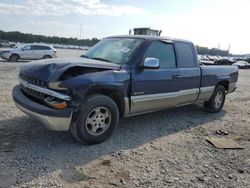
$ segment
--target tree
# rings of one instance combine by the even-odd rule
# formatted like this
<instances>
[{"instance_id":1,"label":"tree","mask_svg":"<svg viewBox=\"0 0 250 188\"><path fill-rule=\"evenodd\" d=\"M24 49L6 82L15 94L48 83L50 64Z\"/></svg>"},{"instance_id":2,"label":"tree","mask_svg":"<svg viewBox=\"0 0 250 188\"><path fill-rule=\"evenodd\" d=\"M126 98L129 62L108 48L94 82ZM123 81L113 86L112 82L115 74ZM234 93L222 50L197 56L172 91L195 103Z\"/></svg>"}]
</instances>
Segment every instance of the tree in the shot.
<instances>
[{"instance_id":1,"label":"tree","mask_svg":"<svg viewBox=\"0 0 250 188\"><path fill-rule=\"evenodd\" d=\"M228 56L230 55L228 51L222 50L215 48L210 49L206 47L201 47L197 45L196 47L197 51L198 54L203 55L211 55L216 56L214 55L224 56Z\"/></svg>"},{"instance_id":2,"label":"tree","mask_svg":"<svg viewBox=\"0 0 250 188\"><path fill-rule=\"evenodd\" d=\"M14 42L29 43L38 42L42 42L52 44L58 44L71 45L88 46L90 47L94 45L98 42L99 42L99 39L95 38L89 39L83 39L79 40L76 38L69 38L53 36L48 36L38 35L23 33L16 31L7 32L0 30L0 39L8 40L9 41Z\"/></svg>"}]
</instances>

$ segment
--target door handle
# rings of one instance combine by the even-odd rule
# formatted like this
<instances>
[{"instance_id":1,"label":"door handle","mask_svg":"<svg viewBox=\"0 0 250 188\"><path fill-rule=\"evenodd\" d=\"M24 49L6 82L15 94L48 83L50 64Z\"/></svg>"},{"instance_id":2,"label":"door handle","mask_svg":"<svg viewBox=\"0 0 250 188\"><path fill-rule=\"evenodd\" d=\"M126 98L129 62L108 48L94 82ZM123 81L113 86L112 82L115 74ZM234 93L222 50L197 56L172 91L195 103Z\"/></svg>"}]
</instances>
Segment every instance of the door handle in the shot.
<instances>
[{"instance_id":1,"label":"door handle","mask_svg":"<svg viewBox=\"0 0 250 188\"><path fill-rule=\"evenodd\" d=\"M175 79L180 79L180 75L173 75L172 78Z\"/></svg>"}]
</instances>

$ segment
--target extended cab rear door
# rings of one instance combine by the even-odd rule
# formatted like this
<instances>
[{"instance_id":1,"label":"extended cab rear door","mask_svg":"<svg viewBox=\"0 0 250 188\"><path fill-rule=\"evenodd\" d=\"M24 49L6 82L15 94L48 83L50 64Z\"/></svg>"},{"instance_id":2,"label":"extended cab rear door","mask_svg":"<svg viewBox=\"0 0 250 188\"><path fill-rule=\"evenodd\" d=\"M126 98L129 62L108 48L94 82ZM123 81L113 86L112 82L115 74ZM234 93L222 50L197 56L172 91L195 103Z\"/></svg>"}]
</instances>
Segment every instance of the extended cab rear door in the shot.
<instances>
[{"instance_id":1,"label":"extended cab rear door","mask_svg":"<svg viewBox=\"0 0 250 188\"><path fill-rule=\"evenodd\" d=\"M179 80L178 85L175 86L178 87L179 93L179 98L177 106L195 102L199 94L200 81L201 73L200 69L198 65L197 57L195 49L193 44L189 42L181 42L177 41L175 42L175 46L177 57L177 66L179 71L178 72L176 76Z\"/></svg>"}]
</instances>

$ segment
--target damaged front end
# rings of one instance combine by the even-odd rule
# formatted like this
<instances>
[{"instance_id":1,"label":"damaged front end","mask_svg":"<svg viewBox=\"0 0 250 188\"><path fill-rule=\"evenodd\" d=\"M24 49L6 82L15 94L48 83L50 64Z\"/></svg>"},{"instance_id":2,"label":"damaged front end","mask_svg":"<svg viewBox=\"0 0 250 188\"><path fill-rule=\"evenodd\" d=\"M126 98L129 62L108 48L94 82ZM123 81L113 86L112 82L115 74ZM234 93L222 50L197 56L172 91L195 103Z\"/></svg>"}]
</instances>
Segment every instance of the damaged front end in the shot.
<instances>
[{"instance_id":1,"label":"damaged front end","mask_svg":"<svg viewBox=\"0 0 250 188\"><path fill-rule=\"evenodd\" d=\"M57 85L55 84L47 83L43 81L33 78L25 76L23 76L20 72L19 78L18 78L20 83L21 89L24 95L25 95L32 100L44 105L44 104L50 107L58 108L58 105L61 106L60 104L65 104L64 109L67 105L67 103L71 101L70 91L66 88L60 88L60 90L54 90L53 88L50 88L50 85Z\"/></svg>"},{"instance_id":2,"label":"damaged front end","mask_svg":"<svg viewBox=\"0 0 250 188\"><path fill-rule=\"evenodd\" d=\"M50 107L56 108L60 109L69 106L74 105L74 97L78 89L90 81L86 78L76 82L78 83L69 82L65 82L75 77L87 74L110 70L116 70L120 68L120 66L115 64L103 62L95 60L87 59L64 59L44 60L32 62L25 65L21 67L20 72L19 79L22 89L24 93L34 98L40 102Z\"/></svg>"},{"instance_id":3,"label":"damaged front end","mask_svg":"<svg viewBox=\"0 0 250 188\"><path fill-rule=\"evenodd\" d=\"M46 125L47 128L51 130L60 130L65 131L69 129L74 112L76 112L79 105L82 101L82 97L81 95L83 88L88 87L92 81L85 75L90 75L90 77L97 72L107 71L118 68L117 66L113 66L95 61L96 65L93 63L85 63L73 61L65 62L65 60L59 63L58 60L53 61L47 60L48 61L43 61L27 64L20 69L19 79L20 85L13 88L13 98L18 108L22 111ZM80 77L82 79L74 79Z\"/></svg>"}]
</instances>

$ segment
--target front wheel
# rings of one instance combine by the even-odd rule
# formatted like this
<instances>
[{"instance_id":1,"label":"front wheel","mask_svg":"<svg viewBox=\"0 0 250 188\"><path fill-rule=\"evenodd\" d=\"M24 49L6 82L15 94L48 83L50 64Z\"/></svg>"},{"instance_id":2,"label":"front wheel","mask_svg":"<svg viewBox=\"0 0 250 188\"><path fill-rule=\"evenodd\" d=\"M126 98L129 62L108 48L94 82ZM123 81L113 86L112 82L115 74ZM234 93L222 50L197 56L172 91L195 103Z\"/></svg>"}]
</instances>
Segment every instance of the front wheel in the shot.
<instances>
[{"instance_id":1,"label":"front wheel","mask_svg":"<svg viewBox=\"0 0 250 188\"><path fill-rule=\"evenodd\" d=\"M19 58L18 55L11 55L9 59L9 61L14 62L18 62Z\"/></svg>"},{"instance_id":2,"label":"front wheel","mask_svg":"<svg viewBox=\"0 0 250 188\"><path fill-rule=\"evenodd\" d=\"M226 96L225 89L222 85L217 85L215 89L213 94L209 101L204 102L204 106L206 110L212 113L216 113L220 111L221 111L222 107L223 108Z\"/></svg>"},{"instance_id":3,"label":"front wheel","mask_svg":"<svg viewBox=\"0 0 250 188\"><path fill-rule=\"evenodd\" d=\"M81 107L77 113L75 122L72 124L70 129L72 134L79 142L89 144L95 144L100 143L104 141L109 138L118 124L119 120L119 111L117 106L115 102L110 98L104 95L96 94L88 97L85 103Z\"/></svg>"}]
</instances>

